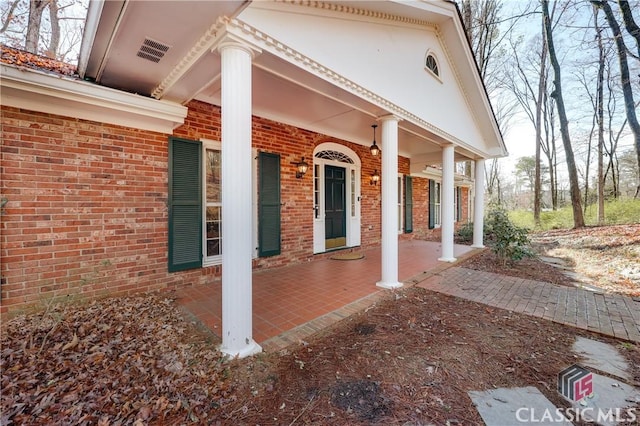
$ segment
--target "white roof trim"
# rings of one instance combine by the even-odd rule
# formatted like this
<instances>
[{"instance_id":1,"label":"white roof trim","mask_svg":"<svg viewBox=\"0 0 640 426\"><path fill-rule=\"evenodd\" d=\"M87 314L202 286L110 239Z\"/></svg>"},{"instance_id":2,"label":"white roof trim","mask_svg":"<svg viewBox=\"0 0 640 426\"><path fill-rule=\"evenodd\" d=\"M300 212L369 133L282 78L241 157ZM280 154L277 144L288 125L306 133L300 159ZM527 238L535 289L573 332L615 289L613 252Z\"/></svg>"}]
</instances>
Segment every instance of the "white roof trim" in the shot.
<instances>
[{"instance_id":1,"label":"white roof trim","mask_svg":"<svg viewBox=\"0 0 640 426\"><path fill-rule=\"evenodd\" d=\"M185 106L167 101L161 101L96 85L86 82L17 67L0 64L0 86L2 90L2 104L13 107L27 109L39 112L54 114L169 134L177 127L184 123L188 110Z\"/></svg>"},{"instance_id":2,"label":"white roof trim","mask_svg":"<svg viewBox=\"0 0 640 426\"><path fill-rule=\"evenodd\" d=\"M227 32L244 40L251 45L255 46L303 69L314 75L332 83L336 86L361 98L395 115L401 119L414 124L436 135L481 157L485 155L476 148L401 107L337 73L312 59L246 23L237 19L229 19L226 25Z\"/></svg>"}]
</instances>

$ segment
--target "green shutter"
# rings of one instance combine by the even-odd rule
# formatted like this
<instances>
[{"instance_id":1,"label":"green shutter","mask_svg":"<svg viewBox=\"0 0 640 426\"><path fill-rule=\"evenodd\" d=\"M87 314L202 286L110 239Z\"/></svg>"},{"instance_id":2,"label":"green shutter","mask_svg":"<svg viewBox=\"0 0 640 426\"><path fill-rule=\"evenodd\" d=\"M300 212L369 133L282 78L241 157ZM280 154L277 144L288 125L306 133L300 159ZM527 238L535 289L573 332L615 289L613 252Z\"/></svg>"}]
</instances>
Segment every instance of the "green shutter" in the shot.
<instances>
[{"instance_id":1,"label":"green shutter","mask_svg":"<svg viewBox=\"0 0 640 426\"><path fill-rule=\"evenodd\" d=\"M202 263L202 213L201 142L173 138L169 138L169 164L168 171L169 175L168 206L169 210L168 249L168 271L172 272L201 267Z\"/></svg>"},{"instance_id":2,"label":"green shutter","mask_svg":"<svg viewBox=\"0 0 640 426\"><path fill-rule=\"evenodd\" d=\"M405 233L411 233L413 230L413 212L412 181L412 177L406 174L405 179L405 204L404 208L405 214Z\"/></svg>"},{"instance_id":3,"label":"green shutter","mask_svg":"<svg viewBox=\"0 0 640 426\"><path fill-rule=\"evenodd\" d=\"M461 221L462 219L462 206L461 187L456 187L456 204L457 208L456 215L456 221Z\"/></svg>"},{"instance_id":4,"label":"green shutter","mask_svg":"<svg viewBox=\"0 0 640 426\"><path fill-rule=\"evenodd\" d=\"M258 232L259 256L263 257L277 255L281 253L281 227L280 194L280 155L260 152L258 158L259 177Z\"/></svg>"},{"instance_id":5,"label":"green shutter","mask_svg":"<svg viewBox=\"0 0 640 426\"><path fill-rule=\"evenodd\" d=\"M429 182L429 202L428 221L428 225L429 229L434 229L435 227L435 181L430 179Z\"/></svg>"}]
</instances>

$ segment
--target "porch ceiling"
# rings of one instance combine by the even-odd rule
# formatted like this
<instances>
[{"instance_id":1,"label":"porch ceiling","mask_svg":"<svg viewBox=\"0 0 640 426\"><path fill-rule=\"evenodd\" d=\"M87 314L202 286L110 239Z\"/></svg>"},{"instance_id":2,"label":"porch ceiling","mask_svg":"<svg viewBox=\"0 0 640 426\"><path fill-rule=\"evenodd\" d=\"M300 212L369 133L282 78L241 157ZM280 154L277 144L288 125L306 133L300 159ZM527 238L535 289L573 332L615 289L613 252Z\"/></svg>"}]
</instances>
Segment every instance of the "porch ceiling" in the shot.
<instances>
[{"instance_id":1,"label":"porch ceiling","mask_svg":"<svg viewBox=\"0 0 640 426\"><path fill-rule=\"evenodd\" d=\"M250 2L240 0L222 1L143 2L139 1L112 0L107 2L92 2L87 23L89 34L84 41L80 61L81 75L102 85L149 96L170 76L179 70L181 74L156 97L169 101L185 104L193 99L220 105L220 55L207 49L199 49L199 44L220 16L237 17ZM372 142L372 126L377 117L389 113L378 106L267 52L263 52L254 58L253 75L253 111L256 115L367 146ZM399 125L399 154L415 159L412 170L441 161L441 145L447 141L412 123L401 121ZM163 57L155 62L139 57L138 52L146 38L169 47ZM415 8L392 2L366 2L366 7L383 12L416 12ZM473 153L456 149L457 160L476 157ZM425 4L424 14L429 14L428 7L435 7L432 2ZM188 65L180 69L191 53ZM381 134L379 128L376 141L380 142Z\"/></svg>"}]
</instances>

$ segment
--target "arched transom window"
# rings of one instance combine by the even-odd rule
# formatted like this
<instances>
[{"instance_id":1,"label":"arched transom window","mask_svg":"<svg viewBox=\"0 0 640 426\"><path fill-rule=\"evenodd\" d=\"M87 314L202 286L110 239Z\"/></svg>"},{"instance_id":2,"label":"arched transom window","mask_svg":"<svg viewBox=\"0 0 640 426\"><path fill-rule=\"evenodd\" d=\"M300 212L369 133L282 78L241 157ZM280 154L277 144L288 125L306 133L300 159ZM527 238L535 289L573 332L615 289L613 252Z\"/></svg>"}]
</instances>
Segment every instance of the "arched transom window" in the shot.
<instances>
[{"instance_id":1,"label":"arched transom window","mask_svg":"<svg viewBox=\"0 0 640 426\"><path fill-rule=\"evenodd\" d=\"M437 60L433 54L429 53L426 57L425 64L425 68L435 75L436 77L440 77L438 65Z\"/></svg>"},{"instance_id":2,"label":"arched transom window","mask_svg":"<svg viewBox=\"0 0 640 426\"><path fill-rule=\"evenodd\" d=\"M350 164L354 164L354 161L347 155L341 152L336 151L332 150L326 150L315 153L315 157L323 159L336 161Z\"/></svg>"}]
</instances>

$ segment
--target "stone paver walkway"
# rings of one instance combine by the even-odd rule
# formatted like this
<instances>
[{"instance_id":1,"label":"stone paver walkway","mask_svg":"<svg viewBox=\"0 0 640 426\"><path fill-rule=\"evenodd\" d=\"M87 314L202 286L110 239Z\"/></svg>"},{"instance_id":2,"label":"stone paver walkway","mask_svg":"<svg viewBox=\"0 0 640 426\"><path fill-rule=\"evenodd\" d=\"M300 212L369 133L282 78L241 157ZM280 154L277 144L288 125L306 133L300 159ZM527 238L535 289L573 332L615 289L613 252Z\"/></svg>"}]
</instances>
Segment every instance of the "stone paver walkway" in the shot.
<instances>
[{"instance_id":1,"label":"stone paver walkway","mask_svg":"<svg viewBox=\"0 0 640 426\"><path fill-rule=\"evenodd\" d=\"M457 267L451 267L415 284L420 287L488 305L542 318L552 321L634 342L640 342L640 303L631 298L613 294L608 294L536 281L512 277L486 272Z\"/></svg>"}]
</instances>

